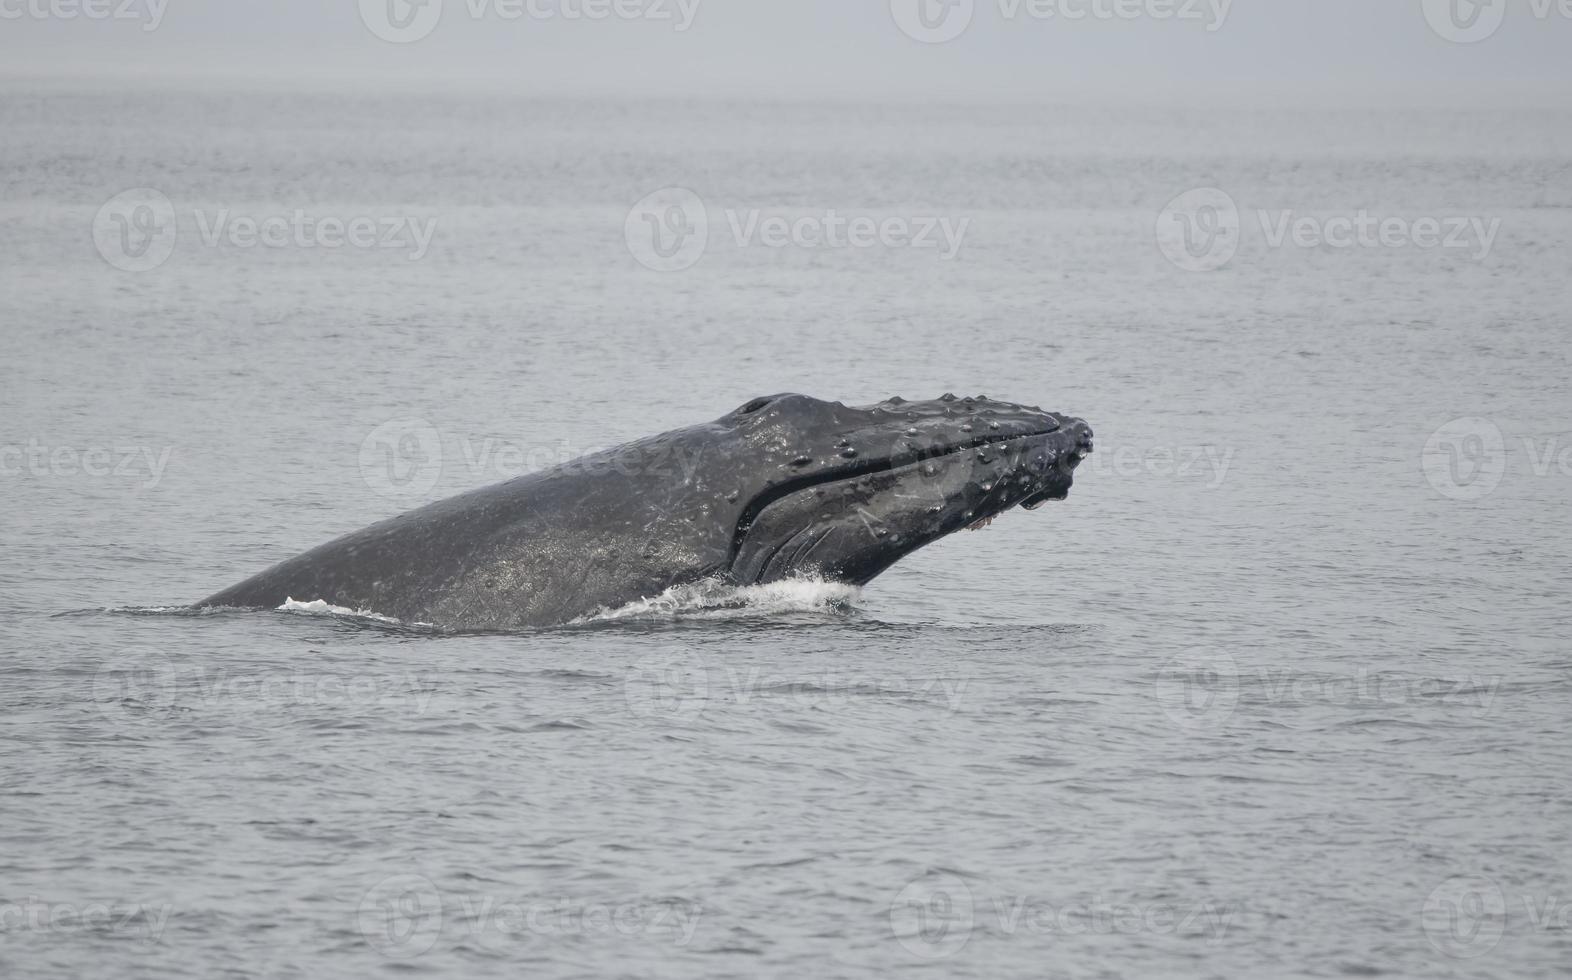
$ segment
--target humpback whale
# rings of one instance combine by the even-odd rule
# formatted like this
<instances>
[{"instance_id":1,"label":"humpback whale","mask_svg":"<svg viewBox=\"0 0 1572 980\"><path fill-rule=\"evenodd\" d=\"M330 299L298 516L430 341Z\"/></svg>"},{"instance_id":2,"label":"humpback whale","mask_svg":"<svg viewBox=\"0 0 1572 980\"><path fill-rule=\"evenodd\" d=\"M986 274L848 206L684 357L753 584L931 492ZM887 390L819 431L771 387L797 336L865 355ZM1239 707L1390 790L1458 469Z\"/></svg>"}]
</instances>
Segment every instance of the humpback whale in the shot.
<instances>
[{"instance_id":1,"label":"humpback whale","mask_svg":"<svg viewBox=\"0 0 1572 980\"><path fill-rule=\"evenodd\" d=\"M1075 467L1093 448L1093 430L1080 419L981 396L912 402L898 397L858 408L796 393L756 398L712 422L682 428L427 505L330 541L200 601L199 607L277 608L290 600L317 601L458 631L510 630L558 625L705 579L743 587L802 576L863 585L913 550L962 528L980 526L1019 504L1029 510L1068 495Z\"/></svg>"}]
</instances>

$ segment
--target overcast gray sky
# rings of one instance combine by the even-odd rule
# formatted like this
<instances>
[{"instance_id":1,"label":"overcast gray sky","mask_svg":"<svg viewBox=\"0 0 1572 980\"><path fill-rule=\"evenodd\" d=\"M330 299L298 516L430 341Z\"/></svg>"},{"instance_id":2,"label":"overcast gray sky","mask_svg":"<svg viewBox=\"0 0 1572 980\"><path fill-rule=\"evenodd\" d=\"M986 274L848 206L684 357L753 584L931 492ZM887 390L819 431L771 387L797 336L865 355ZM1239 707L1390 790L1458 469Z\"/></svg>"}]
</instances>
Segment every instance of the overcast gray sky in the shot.
<instances>
[{"instance_id":1,"label":"overcast gray sky","mask_svg":"<svg viewBox=\"0 0 1572 980\"><path fill-rule=\"evenodd\" d=\"M1564 101L1572 92L1572 0L833 0L98 0L0 0L0 72L31 75L224 75L282 84L310 84L343 76L401 85L474 85L525 92L549 92L877 97L1043 99L1152 94L1167 98L1232 92L1245 99L1281 91L1433 94L1444 100L1512 90Z\"/></svg>"}]
</instances>

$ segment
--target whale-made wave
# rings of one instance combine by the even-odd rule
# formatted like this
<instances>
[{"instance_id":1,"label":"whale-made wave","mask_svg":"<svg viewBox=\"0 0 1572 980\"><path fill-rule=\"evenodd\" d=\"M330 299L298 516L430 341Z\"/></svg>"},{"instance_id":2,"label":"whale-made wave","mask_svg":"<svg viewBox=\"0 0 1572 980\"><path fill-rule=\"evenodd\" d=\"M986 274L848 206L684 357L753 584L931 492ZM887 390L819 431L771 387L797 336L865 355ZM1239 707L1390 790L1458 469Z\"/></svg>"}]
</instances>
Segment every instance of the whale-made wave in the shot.
<instances>
[{"instance_id":1,"label":"whale-made wave","mask_svg":"<svg viewBox=\"0 0 1572 980\"><path fill-rule=\"evenodd\" d=\"M614 608L604 608L573 621L569 626L643 620L752 618L800 614L844 613L854 608L862 590L859 586L818 579L800 578L759 585L739 586L712 579L673 587L655 596L642 598ZM305 601L290 598L273 610L293 615L316 616L369 625L444 632L430 623L406 621L368 609L353 608L321 599ZM155 607L123 607L74 611L59 615L113 614L147 616L219 616L253 611L234 607L159 606Z\"/></svg>"},{"instance_id":2,"label":"whale-made wave","mask_svg":"<svg viewBox=\"0 0 1572 980\"><path fill-rule=\"evenodd\" d=\"M646 619L719 618L769 616L798 613L846 612L853 607L862 592L859 586L819 579L799 578L759 585L739 586L716 580L708 580L673 587L654 597L642 598L615 608L605 608L574 621L578 624Z\"/></svg>"}]
</instances>

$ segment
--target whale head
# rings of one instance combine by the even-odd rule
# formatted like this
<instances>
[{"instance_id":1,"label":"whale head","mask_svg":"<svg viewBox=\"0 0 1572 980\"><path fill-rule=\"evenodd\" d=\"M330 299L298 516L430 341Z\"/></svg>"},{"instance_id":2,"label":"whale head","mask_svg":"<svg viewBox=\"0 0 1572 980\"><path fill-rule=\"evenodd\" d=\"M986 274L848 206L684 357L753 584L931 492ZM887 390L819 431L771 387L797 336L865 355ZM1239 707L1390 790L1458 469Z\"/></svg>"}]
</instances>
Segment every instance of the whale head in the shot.
<instances>
[{"instance_id":1,"label":"whale head","mask_svg":"<svg viewBox=\"0 0 1572 980\"><path fill-rule=\"evenodd\" d=\"M754 398L705 428L709 444L693 490L716 494L715 510L730 527L726 575L743 586L802 576L863 584L918 548L960 529L981 526L1018 505L1030 510L1067 496L1075 468L1093 449L1093 430L1080 419L989 398L946 395L932 401L909 401L897 396L868 406L851 406L793 393Z\"/></svg>"}]
</instances>

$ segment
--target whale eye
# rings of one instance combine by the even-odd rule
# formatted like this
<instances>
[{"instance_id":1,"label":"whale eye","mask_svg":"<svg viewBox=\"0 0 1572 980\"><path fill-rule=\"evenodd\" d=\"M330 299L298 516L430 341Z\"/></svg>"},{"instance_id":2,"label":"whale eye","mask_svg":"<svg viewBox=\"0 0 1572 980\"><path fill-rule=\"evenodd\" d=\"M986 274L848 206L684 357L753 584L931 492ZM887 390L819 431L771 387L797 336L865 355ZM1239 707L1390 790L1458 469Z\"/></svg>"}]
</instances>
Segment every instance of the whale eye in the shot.
<instances>
[{"instance_id":1,"label":"whale eye","mask_svg":"<svg viewBox=\"0 0 1572 980\"><path fill-rule=\"evenodd\" d=\"M764 408L770 403L771 399L767 398L758 398L747 403L737 410L737 414L742 415L750 415Z\"/></svg>"}]
</instances>

